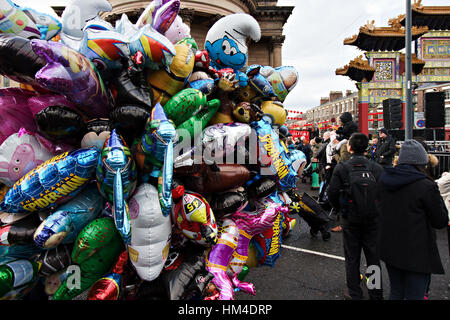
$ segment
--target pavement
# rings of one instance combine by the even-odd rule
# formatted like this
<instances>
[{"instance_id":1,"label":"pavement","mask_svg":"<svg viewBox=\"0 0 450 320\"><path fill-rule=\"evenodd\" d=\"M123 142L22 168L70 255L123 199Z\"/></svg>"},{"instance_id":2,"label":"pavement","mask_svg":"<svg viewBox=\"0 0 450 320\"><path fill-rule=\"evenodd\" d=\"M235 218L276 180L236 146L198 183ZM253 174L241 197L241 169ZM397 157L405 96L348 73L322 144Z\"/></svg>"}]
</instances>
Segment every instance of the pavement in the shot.
<instances>
[{"instance_id":1,"label":"pavement","mask_svg":"<svg viewBox=\"0 0 450 320\"><path fill-rule=\"evenodd\" d=\"M254 284L256 288L256 297L240 292L236 292L236 300L344 300L344 292L346 288L345 275L345 262L343 245L342 232L337 233L333 232L330 241L324 242L320 236L312 238L309 232L309 226L296 215L292 217L297 218L297 225L283 241L282 245L281 254L274 267L262 266L251 268L245 280ZM450 260L446 229L436 231L438 246L446 275L432 275L429 296L429 300L450 300L449 286L450 282ZM382 261L382 281L385 299L388 299L389 291L389 282L386 267ZM298 185L300 195L306 192L312 196L317 196L317 191L312 191L309 183L300 183ZM362 285L365 299L368 299L366 286ZM362 253L361 270L364 271L365 261Z\"/></svg>"}]
</instances>

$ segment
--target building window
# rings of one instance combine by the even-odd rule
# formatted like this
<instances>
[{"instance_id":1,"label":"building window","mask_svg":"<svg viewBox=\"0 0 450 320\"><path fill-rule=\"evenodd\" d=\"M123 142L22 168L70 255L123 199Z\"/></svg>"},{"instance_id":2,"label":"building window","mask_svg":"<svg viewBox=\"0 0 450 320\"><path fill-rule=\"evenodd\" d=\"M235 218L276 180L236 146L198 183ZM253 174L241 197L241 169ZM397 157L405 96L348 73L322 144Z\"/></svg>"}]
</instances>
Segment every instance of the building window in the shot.
<instances>
[{"instance_id":1,"label":"building window","mask_svg":"<svg viewBox=\"0 0 450 320\"><path fill-rule=\"evenodd\" d=\"M444 89L445 95L445 100L450 100L450 89L446 89L445 91Z\"/></svg>"},{"instance_id":2,"label":"building window","mask_svg":"<svg viewBox=\"0 0 450 320\"><path fill-rule=\"evenodd\" d=\"M3 87L7 88L8 87L10 86L10 79L6 77L3 77Z\"/></svg>"},{"instance_id":3,"label":"building window","mask_svg":"<svg viewBox=\"0 0 450 320\"><path fill-rule=\"evenodd\" d=\"M445 124L446 126L450 126L450 107L446 107L445 110Z\"/></svg>"}]
</instances>

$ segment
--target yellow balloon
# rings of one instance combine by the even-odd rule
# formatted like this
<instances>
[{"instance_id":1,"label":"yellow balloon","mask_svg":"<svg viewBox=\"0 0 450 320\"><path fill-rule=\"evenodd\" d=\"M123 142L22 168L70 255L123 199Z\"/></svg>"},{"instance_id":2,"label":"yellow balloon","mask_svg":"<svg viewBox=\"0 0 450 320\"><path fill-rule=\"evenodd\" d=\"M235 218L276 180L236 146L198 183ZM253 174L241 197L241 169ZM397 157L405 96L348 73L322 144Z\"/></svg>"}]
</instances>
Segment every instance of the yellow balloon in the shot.
<instances>
[{"instance_id":1,"label":"yellow balloon","mask_svg":"<svg viewBox=\"0 0 450 320\"><path fill-rule=\"evenodd\" d=\"M258 266L259 265L257 257L256 249L254 245L253 245L251 241L248 248L248 258L246 263L249 268L254 268Z\"/></svg>"},{"instance_id":2,"label":"yellow balloon","mask_svg":"<svg viewBox=\"0 0 450 320\"><path fill-rule=\"evenodd\" d=\"M264 114L268 114L271 115L274 121L274 124L281 126L285 123L287 115L287 111L284 108L282 103L277 101L266 100L268 101L263 101L261 104L261 108Z\"/></svg>"},{"instance_id":3,"label":"yellow balloon","mask_svg":"<svg viewBox=\"0 0 450 320\"><path fill-rule=\"evenodd\" d=\"M179 44L175 44L176 55L175 55L171 64L169 70L163 69L156 71L149 71L147 75L147 80L150 86L152 87L154 96L154 103L155 105L158 101L163 107L170 98L184 88L185 81L191 74L194 68L195 62L195 56L189 44L181 43Z\"/></svg>"},{"instance_id":4,"label":"yellow balloon","mask_svg":"<svg viewBox=\"0 0 450 320\"><path fill-rule=\"evenodd\" d=\"M217 112L211 119L208 124L208 125L212 125L220 123L230 123L235 122L233 118L229 115L221 112Z\"/></svg>"}]
</instances>

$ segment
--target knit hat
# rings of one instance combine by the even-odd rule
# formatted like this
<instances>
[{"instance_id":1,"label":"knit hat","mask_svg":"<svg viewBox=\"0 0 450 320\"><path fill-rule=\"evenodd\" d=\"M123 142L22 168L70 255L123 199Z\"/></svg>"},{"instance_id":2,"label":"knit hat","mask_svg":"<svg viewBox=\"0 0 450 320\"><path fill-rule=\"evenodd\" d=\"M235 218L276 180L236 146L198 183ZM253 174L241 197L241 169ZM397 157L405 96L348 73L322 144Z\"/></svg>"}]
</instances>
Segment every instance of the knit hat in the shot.
<instances>
[{"instance_id":1,"label":"knit hat","mask_svg":"<svg viewBox=\"0 0 450 320\"><path fill-rule=\"evenodd\" d=\"M388 135L388 133L387 129L383 128L381 128L377 131L383 133L387 135Z\"/></svg>"},{"instance_id":2,"label":"knit hat","mask_svg":"<svg viewBox=\"0 0 450 320\"><path fill-rule=\"evenodd\" d=\"M405 140L400 149L398 161L399 165L403 164L416 165L424 165L428 164L429 159L426 151L420 142L413 140Z\"/></svg>"},{"instance_id":3,"label":"knit hat","mask_svg":"<svg viewBox=\"0 0 450 320\"><path fill-rule=\"evenodd\" d=\"M353 119L353 118L350 112L345 112L340 116L340 121L341 119L342 123L346 123L352 121Z\"/></svg>"}]
</instances>

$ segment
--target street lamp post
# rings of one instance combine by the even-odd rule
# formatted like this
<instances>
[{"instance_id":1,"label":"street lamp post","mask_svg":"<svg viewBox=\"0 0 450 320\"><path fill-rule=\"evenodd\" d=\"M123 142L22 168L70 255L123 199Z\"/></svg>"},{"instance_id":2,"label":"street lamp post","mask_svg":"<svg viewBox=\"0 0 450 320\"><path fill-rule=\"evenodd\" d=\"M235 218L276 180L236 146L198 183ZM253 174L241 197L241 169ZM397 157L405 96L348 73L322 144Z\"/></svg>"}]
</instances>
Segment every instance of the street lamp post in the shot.
<instances>
[{"instance_id":1,"label":"street lamp post","mask_svg":"<svg viewBox=\"0 0 450 320\"><path fill-rule=\"evenodd\" d=\"M406 80L405 78L406 92L405 129L405 140L412 139L413 137L413 129L412 131L413 123L412 95L412 68L411 45L412 40L411 33L412 24L411 19L411 0L406 0L406 20L405 27L406 57L405 62Z\"/></svg>"}]
</instances>

